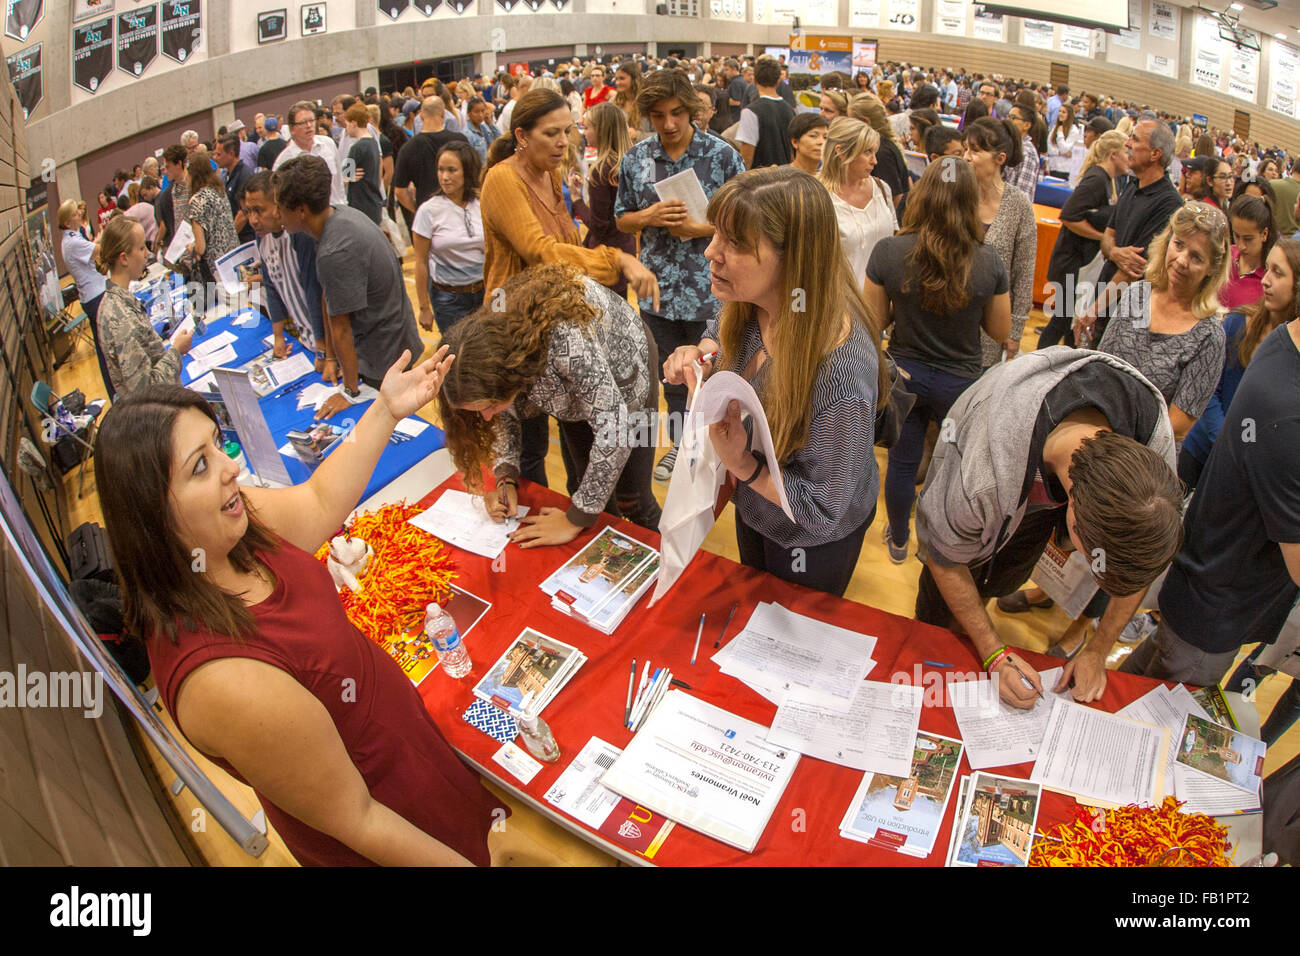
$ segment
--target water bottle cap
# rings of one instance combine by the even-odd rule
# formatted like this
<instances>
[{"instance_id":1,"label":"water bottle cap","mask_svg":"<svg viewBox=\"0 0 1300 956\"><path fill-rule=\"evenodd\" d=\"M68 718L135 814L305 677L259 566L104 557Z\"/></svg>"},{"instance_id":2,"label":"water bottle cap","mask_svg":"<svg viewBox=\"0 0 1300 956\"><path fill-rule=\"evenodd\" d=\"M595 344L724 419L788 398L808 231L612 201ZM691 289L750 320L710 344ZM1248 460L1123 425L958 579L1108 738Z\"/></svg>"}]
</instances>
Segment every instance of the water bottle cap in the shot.
<instances>
[{"instance_id":1,"label":"water bottle cap","mask_svg":"<svg viewBox=\"0 0 1300 956\"><path fill-rule=\"evenodd\" d=\"M426 610L426 615L435 615L440 614L442 610L440 606L437 602L432 602L427 605Z\"/></svg>"}]
</instances>

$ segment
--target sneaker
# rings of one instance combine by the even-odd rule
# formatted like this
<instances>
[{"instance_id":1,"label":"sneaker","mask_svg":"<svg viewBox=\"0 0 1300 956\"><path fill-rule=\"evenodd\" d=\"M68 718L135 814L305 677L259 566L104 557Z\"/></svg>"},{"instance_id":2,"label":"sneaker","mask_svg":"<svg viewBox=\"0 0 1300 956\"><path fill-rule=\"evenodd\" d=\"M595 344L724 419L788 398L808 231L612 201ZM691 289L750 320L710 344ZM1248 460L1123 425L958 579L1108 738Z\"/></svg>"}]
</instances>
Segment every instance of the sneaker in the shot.
<instances>
[{"instance_id":1,"label":"sneaker","mask_svg":"<svg viewBox=\"0 0 1300 956\"><path fill-rule=\"evenodd\" d=\"M895 544L892 538L890 526L887 522L884 529L882 538L887 547L890 559L895 564L900 565L905 562L908 554L908 549L906 544L899 546Z\"/></svg>"},{"instance_id":2,"label":"sneaker","mask_svg":"<svg viewBox=\"0 0 1300 956\"><path fill-rule=\"evenodd\" d=\"M1151 612L1143 612L1134 616L1124 628L1119 637L1119 641L1126 644L1137 644L1155 632L1158 627L1158 623Z\"/></svg>"},{"instance_id":3,"label":"sneaker","mask_svg":"<svg viewBox=\"0 0 1300 956\"><path fill-rule=\"evenodd\" d=\"M652 473L655 480L662 482L667 482L671 479L675 464L677 455L678 448L675 444L659 461L655 466Z\"/></svg>"}]
</instances>

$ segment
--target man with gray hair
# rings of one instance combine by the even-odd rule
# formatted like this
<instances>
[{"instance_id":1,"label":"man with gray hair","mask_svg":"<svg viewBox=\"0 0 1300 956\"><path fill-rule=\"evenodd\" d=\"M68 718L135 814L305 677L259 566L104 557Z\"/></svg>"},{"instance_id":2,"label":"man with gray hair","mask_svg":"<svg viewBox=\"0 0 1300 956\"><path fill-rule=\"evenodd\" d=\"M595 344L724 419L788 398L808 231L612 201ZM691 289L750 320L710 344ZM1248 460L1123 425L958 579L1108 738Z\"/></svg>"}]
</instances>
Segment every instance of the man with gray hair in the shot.
<instances>
[{"instance_id":1,"label":"man with gray hair","mask_svg":"<svg viewBox=\"0 0 1300 956\"><path fill-rule=\"evenodd\" d=\"M290 107L286 117L289 125L290 142L275 159L272 169L277 170L290 159L308 153L323 158L333 172L333 181L330 194L330 204L335 205L346 205L346 194L342 179L337 147L331 136L316 134L316 103L304 100L296 103Z\"/></svg>"},{"instance_id":2,"label":"man with gray hair","mask_svg":"<svg viewBox=\"0 0 1300 956\"><path fill-rule=\"evenodd\" d=\"M1097 342L1104 331L1106 305L1118 298L1123 285L1141 280L1147 265L1146 250L1151 240L1167 226L1171 217L1183 204L1180 194L1167 175L1168 166L1175 157L1175 139L1168 126L1158 121L1147 120L1135 124L1126 145L1132 174L1135 178L1119 197L1112 219L1101 240L1102 252L1106 259L1098 279L1099 294L1096 307L1081 315L1076 325L1088 326L1094 317L1098 317L1092 340Z\"/></svg>"}]
</instances>

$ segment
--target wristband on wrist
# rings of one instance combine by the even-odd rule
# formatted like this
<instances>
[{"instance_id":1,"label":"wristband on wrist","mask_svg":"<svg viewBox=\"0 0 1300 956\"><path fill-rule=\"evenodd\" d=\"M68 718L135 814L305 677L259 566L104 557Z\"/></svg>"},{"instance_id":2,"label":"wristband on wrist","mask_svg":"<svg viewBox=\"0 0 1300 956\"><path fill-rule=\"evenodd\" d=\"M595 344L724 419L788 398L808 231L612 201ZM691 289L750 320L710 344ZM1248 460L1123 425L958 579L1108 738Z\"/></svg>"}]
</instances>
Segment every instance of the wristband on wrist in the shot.
<instances>
[{"instance_id":1,"label":"wristband on wrist","mask_svg":"<svg viewBox=\"0 0 1300 956\"><path fill-rule=\"evenodd\" d=\"M1002 662L1010 658L1010 652L1008 648L1004 647L993 658L985 670L991 675L998 667Z\"/></svg>"},{"instance_id":2,"label":"wristband on wrist","mask_svg":"<svg viewBox=\"0 0 1300 956\"><path fill-rule=\"evenodd\" d=\"M517 479L510 477L507 477L498 479L497 485L507 485L512 486L518 489L518 483Z\"/></svg>"},{"instance_id":3,"label":"wristband on wrist","mask_svg":"<svg viewBox=\"0 0 1300 956\"><path fill-rule=\"evenodd\" d=\"M740 485L750 486L759 476L766 466L765 456L758 452L751 452L756 461L756 465L755 469L748 478L741 479L737 478Z\"/></svg>"},{"instance_id":4,"label":"wristband on wrist","mask_svg":"<svg viewBox=\"0 0 1300 956\"><path fill-rule=\"evenodd\" d=\"M996 649L982 661L982 666L986 669L988 668L993 659L1003 652L1009 650L1008 645L1002 645Z\"/></svg>"}]
</instances>

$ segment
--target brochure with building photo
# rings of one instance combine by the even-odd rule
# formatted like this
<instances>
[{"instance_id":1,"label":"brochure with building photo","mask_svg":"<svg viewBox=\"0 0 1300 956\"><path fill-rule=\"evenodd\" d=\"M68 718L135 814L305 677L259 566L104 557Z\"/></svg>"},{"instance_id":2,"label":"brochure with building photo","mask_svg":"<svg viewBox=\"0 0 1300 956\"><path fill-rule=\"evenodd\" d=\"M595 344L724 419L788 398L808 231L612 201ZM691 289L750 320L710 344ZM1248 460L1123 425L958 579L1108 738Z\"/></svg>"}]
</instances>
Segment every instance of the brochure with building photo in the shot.
<instances>
[{"instance_id":1,"label":"brochure with building photo","mask_svg":"<svg viewBox=\"0 0 1300 956\"><path fill-rule=\"evenodd\" d=\"M505 710L517 717L525 710L538 716L587 658L575 647L526 627L473 690L476 696Z\"/></svg>"},{"instance_id":2,"label":"brochure with building photo","mask_svg":"<svg viewBox=\"0 0 1300 956\"><path fill-rule=\"evenodd\" d=\"M957 827L955 849L951 865L955 867L1000 866L1027 866L1034 838L1040 793L1039 785L1030 781L978 772L971 776L965 806L953 825Z\"/></svg>"},{"instance_id":3,"label":"brochure with building photo","mask_svg":"<svg viewBox=\"0 0 1300 956\"><path fill-rule=\"evenodd\" d=\"M395 635L380 642L380 646L393 658L416 686L420 685L436 667L439 662L436 649L424 631L422 623L419 629L411 633ZM450 585L451 596L441 605L452 617L462 638L466 638L472 629L492 605L488 602L454 585Z\"/></svg>"},{"instance_id":4,"label":"brochure with building photo","mask_svg":"<svg viewBox=\"0 0 1300 956\"><path fill-rule=\"evenodd\" d=\"M636 599L654 579L658 571L658 551L608 526L580 551L540 585L541 589L551 596L556 607L608 633L618 625Z\"/></svg>"},{"instance_id":5,"label":"brochure with building photo","mask_svg":"<svg viewBox=\"0 0 1300 956\"><path fill-rule=\"evenodd\" d=\"M841 824L841 836L873 845L924 858L933 851L952 791L963 749L961 741L941 736L922 732L917 734L909 775L905 777L876 773L866 773Z\"/></svg>"},{"instance_id":6,"label":"brochure with building photo","mask_svg":"<svg viewBox=\"0 0 1300 956\"><path fill-rule=\"evenodd\" d=\"M1188 714L1185 721L1176 759L1178 763L1236 787L1251 794L1258 794L1262 778L1266 747L1263 742L1194 714Z\"/></svg>"}]
</instances>

